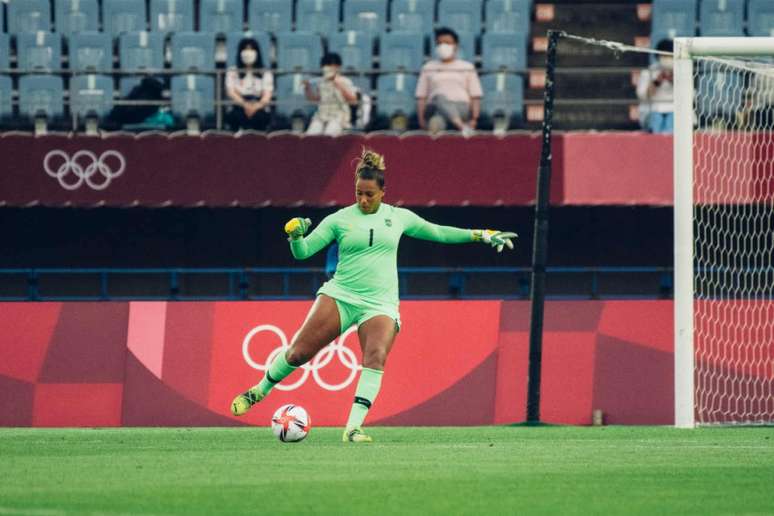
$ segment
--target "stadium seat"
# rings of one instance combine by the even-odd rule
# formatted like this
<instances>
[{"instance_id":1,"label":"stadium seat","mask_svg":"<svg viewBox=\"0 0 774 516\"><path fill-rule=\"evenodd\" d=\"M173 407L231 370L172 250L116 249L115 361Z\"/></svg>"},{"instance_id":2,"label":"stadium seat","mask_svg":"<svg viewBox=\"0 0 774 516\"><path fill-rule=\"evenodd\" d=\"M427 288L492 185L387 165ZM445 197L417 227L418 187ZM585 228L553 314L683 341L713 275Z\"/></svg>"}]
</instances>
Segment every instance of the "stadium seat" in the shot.
<instances>
[{"instance_id":1,"label":"stadium seat","mask_svg":"<svg viewBox=\"0 0 774 516\"><path fill-rule=\"evenodd\" d=\"M35 33L22 33L17 36L17 66L19 70L27 71L50 70L61 69L61 35L43 31Z\"/></svg>"},{"instance_id":2,"label":"stadium seat","mask_svg":"<svg viewBox=\"0 0 774 516\"><path fill-rule=\"evenodd\" d=\"M729 122L733 122L737 113L742 109L745 91L745 84L743 74L731 71L700 72L696 86L696 112L705 115L708 119L698 121L702 126L710 124L713 118L721 118Z\"/></svg>"},{"instance_id":3,"label":"stadium seat","mask_svg":"<svg viewBox=\"0 0 774 516\"><path fill-rule=\"evenodd\" d=\"M435 2L434 0L394 0L391 2L390 15L390 22L391 30L396 31L418 32L426 36L432 35L433 29Z\"/></svg>"},{"instance_id":4,"label":"stadium seat","mask_svg":"<svg viewBox=\"0 0 774 516\"><path fill-rule=\"evenodd\" d=\"M94 116L102 118L108 114L113 106L113 82L111 77L102 75L93 75L81 75L73 77L70 82L70 113L81 119Z\"/></svg>"},{"instance_id":5,"label":"stadium seat","mask_svg":"<svg viewBox=\"0 0 774 516\"><path fill-rule=\"evenodd\" d=\"M243 4L242 0L200 0L199 23L201 32L208 32L218 34L225 34L231 32L241 32L244 28L243 22L244 18Z\"/></svg>"},{"instance_id":6,"label":"stadium seat","mask_svg":"<svg viewBox=\"0 0 774 516\"><path fill-rule=\"evenodd\" d=\"M322 52L322 45L319 35L309 32L297 32L293 33L282 33L277 35L277 47L276 51L277 59L277 69L285 71L297 70L306 71L315 71L319 69Z\"/></svg>"},{"instance_id":7,"label":"stadium seat","mask_svg":"<svg viewBox=\"0 0 774 516\"><path fill-rule=\"evenodd\" d=\"M13 104L12 100L13 90L12 77L0 75L0 121L8 120L13 118Z\"/></svg>"},{"instance_id":8,"label":"stadium seat","mask_svg":"<svg viewBox=\"0 0 774 516\"><path fill-rule=\"evenodd\" d=\"M399 114L410 116L414 114L416 110L416 104L415 93L417 82L416 76L402 73L379 75L377 82L377 110L381 115L389 117Z\"/></svg>"},{"instance_id":9,"label":"stadium seat","mask_svg":"<svg viewBox=\"0 0 774 516\"><path fill-rule=\"evenodd\" d=\"M328 42L328 47L329 51L338 53L342 59L342 67L346 70L366 70L372 68L372 38L369 33L358 31L346 31L329 35Z\"/></svg>"},{"instance_id":10,"label":"stadium seat","mask_svg":"<svg viewBox=\"0 0 774 516\"><path fill-rule=\"evenodd\" d=\"M5 8L2 6L0 6L0 33L6 32L5 31Z\"/></svg>"},{"instance_id":11,"label":"stadium seat","mask_svg":"<svg viewBox=\"0 0 774 516\"><path fill-rule=\"evenodd\" d=\"M469 32L475 34L480 34L482 26L482 0L439 0L438 9L438 25L444 27L448 27L458 32Z\"/></svg>"},{"instance_id":12,"label":"stadium seat","mask_svg":"<svg viewBox=\"0 0 774 516\"><path fill-rule=\"evenodd\" d=\"M7 34L0 32L0 70L6 70L10 68L10 38Z\"/></svg>"},{"instance_id":13,"label":"stadium seat","mask_svg":"<svg viewBox=\"0 0 774 516\"><path fill-rule=\"evenodd\" d=\"M424 35L420 33L404 32L393 31L382 35L380 43L380 66L382 71L392 72L402 70L413 72L420 70L423 63L424 53Z\"/></svg>"},{"instance_id":14,"label":"stadium seat","mask_svg":"<svg viewBox=\"0 0 774 516\"><path fill-rule=\"evenodd\" d=\"M305 96L303 82L306 76L300 73L294 73L278 76L275 81L275 88L277 101L276 110L277 113L286 117L302 116L309 117L313 114L316 108L314 104L309 102Z\"/></svg>"},{"instance_id":15,"label":"stadium seat","mask_svg":"<svg viewBox=\"0 0 774 516\"><path fill-rule=\"evenodd\" d=\"M131 32L122 34L119 38L119 61L121 69L129 71L137 71L149 69L159 70L164 67L164 37L163 33L142 31L143 32Z\"/></svg>"},{"instance_id":16,"label":"stadium seat","mask_svg":"<svg viewBox=\"0 0 774 516\"><path fill-rule=\"evenodd\" d=\"M748 7L748 33L750 36L763 37L774 37L774 3L770 0L749 0Z\"/></svg>"},{"instance_id":17,"label":"stadium seat","mask_svg":"<svg viewBox=\"0 0 774 516\"><path fill-rule=\"evenodd\" d=\"M651 33L655 35L668 36L670 39L679 36L691 36L695 35L695 24L697 9L697 4L696 0L654 0L652 6L652 22Z\"/></svg>"},{"instance_id":18,"label":"stadium seat","mask_svg":"<svg viewBox=\"0 0 774 516\"><path fill-rule=\"evenodd\" d=\"M151 0L150 5L150 27L152 31L158 31L166 34L177 32L194 31L194 11L193 0Z\"/></svg>"},{"instance_id":19,"label":"stadium seat","mask_svg":"<svg viewBox=\"0 0 774 516\"><path fill-rule=\"evenodd\" d=\"M296 31L312 32L324 35L337 32L339 28L339 0L298 0L296 6Z\"/></svg>"},{"instance_id":20,"label":"stadium seat","mask_svg":"<svg viewBox=\"0 0 774 516\"><path fill-rule=\"evenodd\" d=\"M147 22L146 7L145 0L103 0L103 31L109 34L113 37L117 37L124 32L134 32L147 30Z\"/></svg>"},{"instance_id":21,"label":"stadium seat","mask_svg":"<svg viewBox=\"0 0 774 516\"><path fill-rule=\"evenodd\" d=\"M55 0L55 27L56 31L66 36L76 33L81 32L99 31L99 6L97 0Z\"/></svg>"},{"instance_id":22,"label":"stadium seat","mask_svg":"<svg viewBox=\"0 0 774 516\"><path fill-rule=\"evenodd\" d=\"M528 35L530 30L531 10L532 4L531 0L488 0L485 5L485 28L488 33L515 33Z\"/></svg>"},{"instance_id":23,"label":"stadium seat","mask_svg":"<svg viewBox=\"0 0 774 516\"><path fill-rule=\"evenodd\" d=\"M287 0L251 0L248 9L248 27L252 31L275 33L282 32L288 32L292 30L293 7L293 3Z\"/></svg>"},{"instance_id":24,"label":"stadium seat","mask_svg":"<svg viewBox=\"0 0 774 516\"><path fill-rule=\"evenodd\" d=\"M96 71L102 73L107 73L113 69L113 63L112 40L109 34L97 32L82 32L71 35L69 39L69 69L76 71Z\"/></svg>"},{"instance_id":25,"label":"stadium seat","mask_svg":"<svg viewBox=\"0 0 774 516\"><path fill-rule=\"evenodd\" d=\"M8 3L8 32L14 35L26 32L51 31L51 11L49 0L10 0Z\"/></svg>"},{"instance_id":26,"label":"stadium seat","mask_svg":"<svg viewBox=\"0 0 774 516\"><path fill-rule=\"evenodd\" d=\"M457 57L460 59L466 60L471 62L475 62L476 53L475 48L475 34L468 32L458 32L459 39Z\"/></svg>"},{"instance_id":27,"label":"stadium seat","mask_svg":"<svg viewBox=\"0 0 774 516\"><path fill-rule=\"evenodd\" d=\"M744 36L744 18L745 0L702 0L700 5L699 32L701 36L721 37Z\"/></svg>"},{"instance_id":28,"label":"stadium seat","mask_svg":"<svg viewBox=\"0 0 774 516\"><path fill-rule=\"evenodd\" d=\"M387 9L387 0L344 0L343 7L343 30L362 31L375 35L382 33L386 29Z\"/></svg>"},{"instance_id":29,"label":"stadium seat","mask_svg":"<svg viewBox=\"0 0 774 516\"><path fill-rule=\"evenodd\" d=\"M171 108L174 115L184 120L190 117L195 116L205 123L214 116L214 81L213 77L191 74L172 77L171 83Z\"/></svg>"},{"instance_id":30,"label":"stadium seat","mask_svg":"<svg viewBox=\"0 0 774 516\"><path fill-rule=\"evenodd\" d=\"M523 78L516 74L500 72L499 73L485 74L481 78L482 88L484 93L481 105L482 114L493 120L496 116L503 116L510 120L521 120L523 116L523 105L524 91Z\"/></svg>"},{"instance_id":31,"label":"stadium seat","mask_svg":"<svg viewBox=\"0 0 774 516\"><path fill-rule=\"evenodd\" d=\"M255 39L259 46L264 68L271 68L271 39L268 33L262 32L251 32L242 32L230 33L226 35L227 62L227 66L236 66L237 51L239 43L243 38L248 37Z\"/></svg>"},{"instance_id":32,"label":"stadium seat","mask_svg":"<svg viewBox=\"0 0 774 516\"><path fill-rule=\"evenodd\" d=\"M482 66L485 70L490 71L497 70L503 68L507 69L508 71L519 70L526 68L527 53L525 40L513 34L499 33L485 33L482 37Z\"/></svg>"},{"instance_id":33,"label":"stadium seat","mask_svg":"<svg viewBox=\"0 0 774 516\"><path fill-rule=\"evenodd\" d=\"M172 35L171 40L171 46L172 54L171 67L177 71L189 71L193 70L204 71L214 70L215 66L215 38L213 34L201 32L180 32Z\"/></svg>"},{"instance_id":34,"label":"stadium seat","mask_svg":"<svg viewBox=\"0 0 774 516\"><path fill-rule=\"evenodd\" d=\"M51 121L62 117L64 112L63 101L63 79L57 76L49 75L26 75L19 78L19 113L21 117L33 119L39 116L45 116Z\"/></svg>"}]
</instances>

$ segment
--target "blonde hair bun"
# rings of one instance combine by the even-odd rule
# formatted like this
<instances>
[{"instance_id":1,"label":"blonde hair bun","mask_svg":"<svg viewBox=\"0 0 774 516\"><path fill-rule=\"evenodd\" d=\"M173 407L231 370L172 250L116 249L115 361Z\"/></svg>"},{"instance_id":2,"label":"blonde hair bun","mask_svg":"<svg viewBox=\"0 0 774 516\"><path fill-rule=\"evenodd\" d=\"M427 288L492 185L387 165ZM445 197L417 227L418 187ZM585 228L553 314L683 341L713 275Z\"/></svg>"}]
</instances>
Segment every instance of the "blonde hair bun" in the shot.
<instances>
[{"instance_id":1,"label":"blonde hair bun","mask_svg":"<svg viewBox=\"0 0 774 516\"><path fill-rule=\"evenodd\" d=\"M386 167L384 159L384 156L370 149L363 148L363 150L360 156L356 170L356 173L365 168L369 168L381 171L385 171Z\"/></svg>"}]
</instances>

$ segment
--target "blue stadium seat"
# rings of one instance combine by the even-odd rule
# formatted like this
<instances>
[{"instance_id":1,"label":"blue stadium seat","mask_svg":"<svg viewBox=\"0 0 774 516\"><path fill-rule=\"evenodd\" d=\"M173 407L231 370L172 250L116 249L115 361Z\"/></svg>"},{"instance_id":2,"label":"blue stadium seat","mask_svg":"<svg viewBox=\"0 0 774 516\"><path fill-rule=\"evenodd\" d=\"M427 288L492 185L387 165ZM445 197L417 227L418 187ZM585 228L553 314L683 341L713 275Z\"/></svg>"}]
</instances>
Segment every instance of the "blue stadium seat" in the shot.
<instances>
[{"instance_id":1,"label":"blue stadium seat","mask_svg":"<svg viewBox=\"0 0 774 516\"><path fill-rule=\"evenodd\" d=\"M382 33L386 29L387 9L387 0L344 0L343 9L343 26L344 30L362 31L376 35Z\"/></svg>"},{"instance_id":2,"label":"blue stadium seat","mask_svg":"<svg viewBox=\"0 0 774 516\"><path fill-rule=\"evenodd\" d=\"M483 94L481 106L482 114L492 118L499 115L504 116L509 119L523 119L524 86L522 77L516 74L499 72L495 73L482 75L481 79Z\"/></svg>"},{"instance_id":3,"label":"blue stadium seat","mask_svg":"<svg viewBox=\"0 0 774 516\"><path fill-rule=\"evenodd\" d=\"M19 112L20 116L32 119L38 116L45 116L50 120L62 117L64 112L63 101L63 80L60 76L46 75L26 75L19 78Z\"/></svg>"},{"instance_id":4,"label":"blue stadium seat","mask_svg":"<svg viewBox=\"0 0 774 516\"><path fill-rule=\"evenodd\" d=\"M393 31L419 32L426 36L432 35L434 18L435 0L394 0L391 2L390 15L390 26Z\"/></svg>"},{"instance_id":5,"label":"blue stadium seat","mask_svg":"<svg viewBox=\"0 0 774 516\"><path fill-rule=\"evenodd\" d=\"M0 70L5 70L10 68L10 36L4 33L0 33Z\"/></svg>"},{"instance_id":6,"label":"blue stadium seat","mask_svg":"<svg viewBox=\"0 0 774 516\"><path fill-rule=\"evenodd\" d=\"M118 37L121 33L141 31L147 30L147 17L145 0L103 0L103 31L109 34L113 37Z\"/></svg>"},{"instance_id":7,"label":"blue stadium seat","mask_svg":"<svg viewBox=\"0 0 774 516\"><path fill-rule=\"evenodd\" d=\"M396 71L403 70L413 72L419 71L423 63L424 53L424 35L420 33L404 32L393 31L382 35L380 43L380 66L383 71Z\"/></svg>"},{"instance_id":8,"label":"blue stadium seat","mask_svg":"<svg viewBox=\"0 0 774 516\"><path fill-rule=\"evenodd\" d=\"M482 67L486 70L490 71L505 68L510 71L519 70L526 68L527 53L525 40L517 35L513 34L497 33L485 33L482 37Z\"/></svg>"},{"instance_id":9,"label":"blue stadium seat","mask_svg":"<svg viewBox=\"0 0 774 516\"><path fill-rule=\"evenodd\" d=\"M672 38L679 36L695 36L695 25L697 9L697 0L653 0L652 9L652 20L651 33Z\"/></svg>"},{"instance_id":10,"label":"blue stadium seat","mask_svg":"<svg viewBox=\"0 0 774 516\"><path fill-rule=\"evenodd\" d=\"M743 74L733 71L713 71L711 72L703 72L698 75L695 98L697 112L710 117L724 117L731 122L743 106L745 90L745 83ZM709 120L699 120L700 124L704 125ZM717 101L722 98L722 102Z\"/></svg>"},{"instance_id":11,"label":"blue stadium seat","mask_svg":"<svg viewBox=\"0 0 774 516\"><path fill-rule=\"evenodd\" d=\"M770 37L774 36L774 3L770 0L749 0L748 7L748 33L750 36L765 37Z\"/></svg>"},{"instance_id":12,"label":"blue stadium seat","mask_svg":"<svg viewBox=\"0 0 774 516\"><path fill-rule=\"evenodd\" d=\"M0 33L5 32L5 8L2 6L0 6Z\"/></svg>"},{"instance_id":13,"label":"blue stadium seat","mask_svg":"<svg viewBox=\"0 0 774 516\"><path fill-rule=\"evenodd\" d=\"M200 8L199 23L201 31L219 34L225 34L231 32L239 32L244 30L243 22L244 18L243 4L242 0L200 0Z\"/></svg>"},{"instance_id":14,"label":"blue stadium seat","mask_svg":"<svg viewBox=\"0 0 774 516\"><path fill-rule=\"evenodd\" d=\"M22 33L17 36L17 66L21 71L55 70L61 68L61 35L43 31L35 33Z\"/></svg>"},{"instance_id":15,"label":"blue stadium seat","mask_svg":"<svg viewBox=\"0 0 774 516\"><path fill-rule=\"evenodd\" d=\"M377 111L382 115L389 117L399 113L408 116L413 115L416 111L416 102L415 93L417 82L416 76L408 74L399 73L379 75L377 82Z\"/></svg>"},{"instance_id":16,"label":"blue stadium seat","mask_svg":"<svg viewBox=\"0 0 774 516\"><path fill-rule=\"evenodd\" d=\"M311 117L317 107L308 101L305 96L303 81L306 77L305 74L297 73L278 76L275 80L275 87L277 103L276 108L276 112L287 117L291 117L301 115L307 117Z\"/></svg>"},{"instance_id":17,"label":"blue stadium seat","mask_svg":"<svg viewBox=\"0 0 774 516\"><path fill-rule=\"evenodd\" d=\"M237 51L239 42L242 39L248 37L255 39L259 46L264 68L271 68L271 39L268 33L264 32L257 32L250 31L242 32L230 33L226 35L227 66L236 66Z\"/></svg>"},{"instance_id":18,"label":"blue stadium seat","mask_svg":"<svg viewBox=\"0 0 774 516\"><path fill-rule=\"evenodd\" d=\"M26 32L51 31L51 11L49 0L10 0L8 3L8 32L15 35Z\"/></svg>"},{"instance_id":19,"label":"blue stadium seat","mask_svg":"<svg viewBox=\"0 0 774 516\"><path fill-rule=\"evenodd\" d=\"M13 115L13 104L12 102L13 86L11 77L0 75L0 120L12 119Z\"/></svg>"},{"instance_id":20,"label":"blue stadium seat","mask_svg":"<svg viewBox=\"0 0 774 516\"><path fill-rule=\"evenodd\" d=\"M194 11L193 0L151 0L150 5L150 27L152 31L158 31L166 34L177 32L194 31Z\"/></svg>"},{"instance_id":21,"label":"blue stadium seat","mask_svg":"<svg viewBox=\"0 0 774 516\"><path fill-rule=\"evenodd\" d=\"M476 57L475 44L476 35L469 32L458 32L459 39L457 57L467 61L474 62Z\"/></svg>"},{"instance_id":22,"label":"blue stadium seat","mask_svg":"<svg viewBox=\"0 0 774 516\"><path fill-rule=\"evenodd\" d=\"M55 25L56 31L66 36L76 33L81 32L99 31L99 6L97 0L55 0Z\"/></svg>"},{"instance_id":23,"label":"blue stadium seat","mask_svg":"<svg viewBox=\"0 0 774 516\"><path fill-rule=\"evenodd\" d=\"M700 5L699 32L701 36L723 37L744 36L744 18L745 0L702 0Z\"/></svg>"},{"instance_id":24,"label":"blue stadium seat","mask_svg":"<svg viewBox=\"0 0 774 516\"><path fill-rule=\"evenodd\" d=\"M277 35L277 47L276 51L277 61L277 68L284 71L299 70L306 71L319 70L320 62L322 55L322 46L320 36L310 32L296 32L294 33L281 33Z\"/></svg>"},{"instance_id":25,"label":"blue stadium seat","mask_svg":"<svg viewBox=\"0 0 774 516\"><path fill-rule=\"evenodd\" d=\"M339 28L339 0L298 0L296 6L296 31L314 32L324 35L337 32Z\"/></svg>"},{"instance_id":26,"label":"blue stadium seat","mask_svg":"<svg viewBox=\"0 0 774 516\"><path fill-rule=\"evenodd\" d=\"M490 33L516 33L529 35L530 27L532 0L488 0L485 5L485 23L486 31Z\"/></svg>"},{"instance_id":27,"label":"blue stadium seat","mask_svg":"<svg viewBox=\"0 0 774 516\"><path fill-rule=\"evenodd\" d=\"M112 38L108 34L99 32L82 32L71 35L69 39L69 69L76 71L96 71L102 73L108 73L112 70L113 66Z\"/></svg>"},{"instance_id":28,"label":"blue stadium seat","mask_svg":"<svg viewBox=\"0 0 774 516\"><path fill-rule=\"evenodd\" d=\"M288 32L292 30L293 7L293 2L286 0L251 0L248 9L248 26L251 31L275 33L282 32Z\"/></svg>"},{"instance_id":29,"label":"blue stadium seat","mask_svg":"<svg viewBox=\"0 0 774 516\"><path fill-rule=\"evenodd\" d=\"M438 26L448 27L458 32L469 32L475 34L480 34L482 26L482 0L439 0L438 9Z\"/></svg>"},{"instance_id":30,"label":"blue stadium seat","mask_svg":"<svg viewBox=\"0 0 774 516\"><path fill-rule=\"evenodd\" d=\"M368 32L357 31L345 31L329 35L328 42L328 47L329 51L338 53L342 59L342 67L346 70L366 70L372 68L372 45L373 39Z\"/></svg>"},{"instance_id":31,"label":"blue stadium seat","mask_svg":"<svg viewBox=\"0 0 774 516\"><path fill-rule=\"evenodd\" d=\"M113 82L111 77L100 75L81 75L73 77L70 82L70 112L80 118L85 118L91 116L95 116L102 118L108 114L113 106Z\"/></svg>"},{"instance_id":32,"label":"blue stadium seat","mask_svg":"<svg viewBox=\"0 0 774 516\"><path fill-rule=\"evenodd\" d=\"M119 38L119 58L120 68L129 71L137 71L149 69L158 70L164 68L164 33L142 31L140 32L131 32L122 34Z\"/></svg>"},{"instance_id":33,"label":"blue stadium seat","mask_svg":"<svg viewBox=\"0 0 774 516\"><path fill-rule=\"evenodd\" d=\"M172 56L171 65L174 70L181 71L197 70L200 71L210 71L215 69L215 38L213 34L201 32L180 32L172 35L171 40L171 44Z\"/></svg>"},{"instance_id":34,"label":"blue stadium seat","mask_svg":"<svg viewBox=\"0 0 774 516\"><path fill-rule=\"evenodd\" d=\"M173 77L171 81L171 108L174 115L183 119L194 116L205 122L214 116L214 77L190 74Z\"/></svg>"}]
</instances>

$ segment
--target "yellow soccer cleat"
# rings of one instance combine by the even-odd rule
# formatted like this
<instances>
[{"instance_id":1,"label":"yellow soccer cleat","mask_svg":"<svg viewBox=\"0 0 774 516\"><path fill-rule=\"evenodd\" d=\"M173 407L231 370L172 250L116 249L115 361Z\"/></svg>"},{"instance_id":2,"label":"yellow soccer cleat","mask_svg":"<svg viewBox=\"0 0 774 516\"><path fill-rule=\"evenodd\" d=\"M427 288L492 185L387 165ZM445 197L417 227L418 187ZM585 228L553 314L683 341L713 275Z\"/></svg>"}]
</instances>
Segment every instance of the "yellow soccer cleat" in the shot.
<instances>
[{"instance_id":1,"label":"yellow soccer cleat","mask_svg":"<svg viewBox=\"0 0 774 516\"><path fill-rule=\"evenodd\" d=\"M342 442L365 443L370 443L374 440L369 436L363 433L362 428L354 428L352 429L345 429L342 438Z\"/></svg>"},{"instance_id":2,"label":"yellow soccer cleat","mask_svg":"<svg viewBox=\"0 0 774 516\"><path fill-rule=\"evenodd\" d=\"M261 401L265 396L255 385L254 387L243 393L235 397L231 405L231 413L236 416L241 416L248 412L253 405Z\"/></svg>"}]
</instances>

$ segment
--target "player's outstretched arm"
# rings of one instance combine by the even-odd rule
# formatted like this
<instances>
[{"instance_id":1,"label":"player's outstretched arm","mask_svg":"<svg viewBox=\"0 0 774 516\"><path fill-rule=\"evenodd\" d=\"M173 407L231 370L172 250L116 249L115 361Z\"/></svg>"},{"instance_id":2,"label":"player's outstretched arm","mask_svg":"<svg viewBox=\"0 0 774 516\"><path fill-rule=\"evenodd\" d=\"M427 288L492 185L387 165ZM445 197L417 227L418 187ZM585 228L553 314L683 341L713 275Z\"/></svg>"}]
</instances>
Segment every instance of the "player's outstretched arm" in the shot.
<instances>
[{"instance_id":1,"label":"player's outstretched arm","mask_svg":"<svg viewBox=\"0 0 774 516\"><path fill-rule=\"evenodd\" d=\"M334 238L330 218L326 217L314 231L306 237L304 236L312 225L312 221L307 218L296 217L290 220L286 223L284 228L289 240L291 251L294 257L301 260L308 258L315 254L330 243Z\"/></svg>"},{"instance_id":2,"label":"player's outstretched arm","mask_svg":"<svg viewBox=\"0 0 774 516\"><path fill-rule=\"evenodd\" d=\"M488 244L495 248L500 252L506 247L510 250L514 248L513 239L518 237L517 233L477 229L471 230L433 224L420 217L409 210L403 209L401 213L405 218L405 232L408 236L431 241L450 244L458 243L481 242Z\"/></svg>"}]
</instances>

